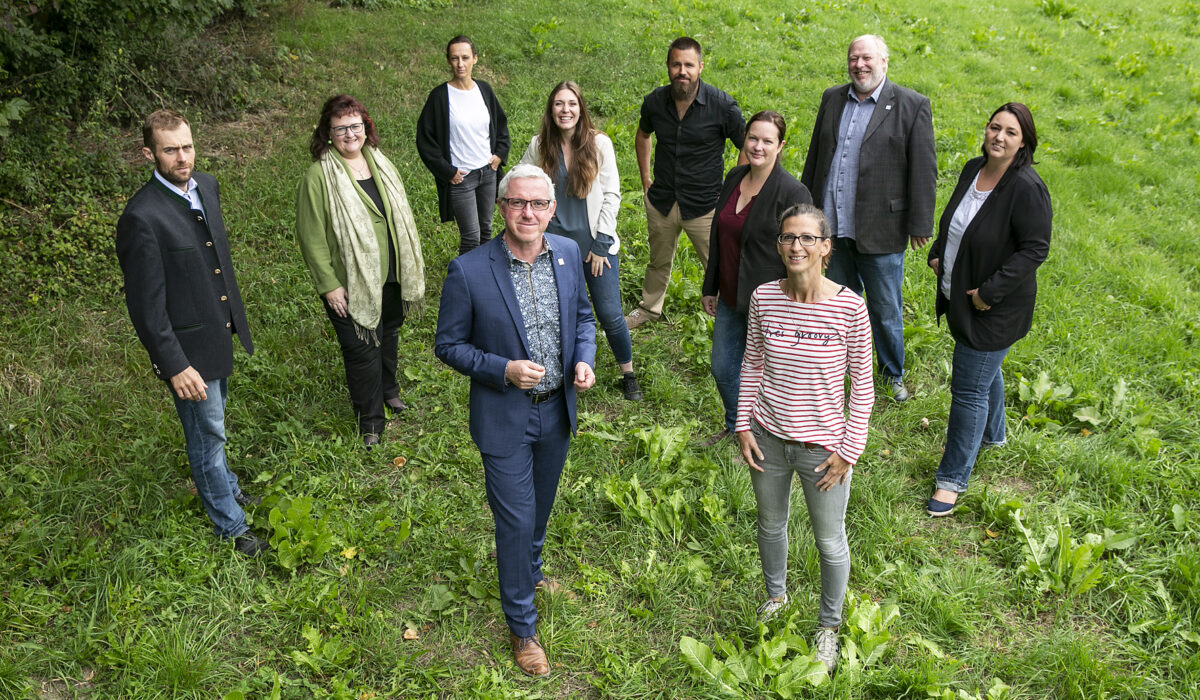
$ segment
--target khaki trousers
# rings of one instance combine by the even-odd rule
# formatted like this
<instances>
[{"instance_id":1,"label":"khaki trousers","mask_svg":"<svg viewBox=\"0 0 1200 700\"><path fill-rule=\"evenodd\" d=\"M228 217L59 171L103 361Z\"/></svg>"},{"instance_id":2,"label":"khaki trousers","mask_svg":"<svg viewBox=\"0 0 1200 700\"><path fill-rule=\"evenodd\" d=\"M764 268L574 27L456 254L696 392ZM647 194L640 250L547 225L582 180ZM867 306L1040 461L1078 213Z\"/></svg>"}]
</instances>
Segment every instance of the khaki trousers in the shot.
<instances>
[{"instance_id":1,"label":"khaki trousers","mask_svg":"<svg viewBox=\"0 0 1200 700\"><path fill-rule=\"evenodd\" d=\"M673 259L677 249L681 232L686 232L699 258L702 269L707 267L713 210L693 219L681 220L678 204L673 204L668 215L663 215L651 203L646 202L648 239L650 254L644 280L642 301L638 306L655 320L661 315L671 274Z\"/></svg>"}]
</instances>

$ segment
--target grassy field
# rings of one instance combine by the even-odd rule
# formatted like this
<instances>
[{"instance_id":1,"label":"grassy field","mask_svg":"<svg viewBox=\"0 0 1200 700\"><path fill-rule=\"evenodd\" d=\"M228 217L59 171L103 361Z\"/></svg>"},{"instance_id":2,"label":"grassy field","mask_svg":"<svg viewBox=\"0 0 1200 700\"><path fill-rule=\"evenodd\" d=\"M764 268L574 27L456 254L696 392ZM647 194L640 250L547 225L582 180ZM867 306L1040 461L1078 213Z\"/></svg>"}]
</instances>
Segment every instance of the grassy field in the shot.
<instances>
[{"instance_id":1,"label":"grassy field","mask_svg":"<svg viewBox=\"0 0 1200 700\"><path fill-rule=\"evenodd\" d=\"M238 357L228 418L231 463L251 492L266 496L253 521L290 553L248 562L214 539L191 487L178 422L128 322L112 269L77 296L3 307L0 350L0 698L705 697L727 695L820 698L1200 698L1200 428L1200 235L1196 214L1200 136L1200 4L1186 0L1026 0L994 6L957 0L874 2L472 2L431 9L358 12L297 0L277 10L275 41L288 79L262 87L271 106L236 123L193 122L201 168L217 175L258 352ZM648 249L632 144L641 96L665 80L665 47L677 34L692 34L707 47L704 79L734 94L746 114L772 107L790 120L785 165L799 173L821 90L845 79L844 46L857 33L881 32L892 47L889 77L932 98L939 160L939 212L965 160L978 152L985 117L1008 99L1029 103L1040 131L1039 172L1050 187L1056 219L1033 331L1006 360L1010 444L981 456L964 511L933 523L922 510L945 436L951 340L933 319L933 282L922 253L910 254L904 290L911 402L878 405L847 513L854 571L842 645L857 650L834 678L815 686L803 654L817 615L818 563L800 501L793 516L789 616L764 629L753 618L764 592L754 540L754 499L732 443L701 449L699 439L719 428L720 402L707 371L709 326L699 307L700 270L690 248L678 258L664 322L634 332L634 350L647 401L623 403L611 354L601 341L597 387L580 398L582 429L571 450L547 540L547 570L579 595L541 600L541 633L555 673L549 681L529 682L513 666L497 596L491 525L478 455L466 432L467 382L432 357L437 291L458 241L455 227L438 223L433 183L412 145L415 121L428 90L446 77L443 42L460 31L476 38L482 53L477 75L491 81L508 113L515 161L533 133L548 89L560 79L576 79L616 146L624 192L622 286L627 308L636 301ZM294 190L308 161L306 143L323 98L341 90L363 98L403 176L424 236L429 292L426 312L404 326L400 351L408 412L390 425L381 450L363 452L352 423L338 351L292 237ZM147 174L129 134L109 146L127 155L130 192Z\"/></svg>"}]
</instances>

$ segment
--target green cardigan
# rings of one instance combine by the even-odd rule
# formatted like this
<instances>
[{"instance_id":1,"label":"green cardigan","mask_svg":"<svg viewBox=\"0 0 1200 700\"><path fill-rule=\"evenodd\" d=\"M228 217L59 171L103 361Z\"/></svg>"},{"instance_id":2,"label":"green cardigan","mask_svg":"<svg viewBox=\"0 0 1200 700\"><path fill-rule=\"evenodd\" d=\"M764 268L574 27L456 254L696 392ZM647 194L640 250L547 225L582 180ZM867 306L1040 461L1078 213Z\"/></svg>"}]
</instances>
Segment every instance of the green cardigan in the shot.
<instances>
[{"instance_id":1,"label":"green cardigan","mask_svg":"<svg viewBox=\"0 0 1200 700\"><path fill-rule=\"evenodd\" d=\"M297 198L296 237L317 292L323 295L346 284L346 272L339 246L333 230L328 204L328 196L320 162L313 162L300 182ZM380 212L367 194L358 186L353 173L338 155L339 160L355 185L355 190L368 209L378 244L380 269L386 273L388 247L387 236L391 234L395 250L399 250L399 242L388 223L391 219L391 204L383 187L379 188L386 211ZM373 178L379 182L371 147L364 147L363 152ZM400 270L400 262L397 255L396 270Z\"/></svg>"}]
</instances>

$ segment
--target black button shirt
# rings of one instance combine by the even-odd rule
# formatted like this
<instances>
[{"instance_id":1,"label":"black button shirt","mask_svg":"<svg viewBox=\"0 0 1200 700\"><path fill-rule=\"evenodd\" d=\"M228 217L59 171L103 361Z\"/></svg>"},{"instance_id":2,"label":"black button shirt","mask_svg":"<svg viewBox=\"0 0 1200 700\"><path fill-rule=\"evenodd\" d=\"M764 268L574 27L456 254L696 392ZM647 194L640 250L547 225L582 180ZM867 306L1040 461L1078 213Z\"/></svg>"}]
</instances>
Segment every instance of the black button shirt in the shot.
<instances>
[{"instance_id":1,"label":"black button shirt","mask_svg":"<svg viewBox=\"0 0 1200 700\"><path fill-rule=\"evenodd\" d=\"M669 213L673 204L678 203L682 220L697 218L715 208L720 193L724 172L724 145L727 138L740 150L744 144L745 122L736 101L728 94L699 80L696 97L681 121L668 85L657 88L645 97L641 109L639 128L642 132L655 135L653 181L648 193L649 202L664 215Z\"/></svg>"}]
</instances>

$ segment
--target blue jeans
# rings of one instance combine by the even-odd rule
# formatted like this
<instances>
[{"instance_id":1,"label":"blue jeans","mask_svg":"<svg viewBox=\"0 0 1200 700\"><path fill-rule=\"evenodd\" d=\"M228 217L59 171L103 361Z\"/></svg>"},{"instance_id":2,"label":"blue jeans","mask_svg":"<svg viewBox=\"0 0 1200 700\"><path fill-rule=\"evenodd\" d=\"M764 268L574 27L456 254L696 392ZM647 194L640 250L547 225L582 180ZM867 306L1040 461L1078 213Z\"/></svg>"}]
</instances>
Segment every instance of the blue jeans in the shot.
<instances>
[{"instance_id":1,"label":"blue jeans","mask_svg":"<svg viewBox=\"0 0 1200 700\"><path fill-rule=\"evenodd\" d=\"M608 255L607 259L612 268L603 269L603 274L598 277L592 276L590 263L583 265L589 293L597 321L604 331L610 347L618 364L632 362L632 347L629 329L625 322L621 304L619 281L619 263L617 255Z\"/></svg>"},{"instance_id":2,"label":"blue jeans","mask_svg":"<svg viewBox=\"0 0 1200 700\"><path fill-rule=\"evenodd\" d=\"M724 407L724 419L725 427L732 432L735 425L740 382L740 371L746 343L747 323L747 315L739 312L726 304L718 297L717 301L710 360L711 373L714 379Z\"/></svg>"},{"instance_id":3,"label":"blue jeans","mask_svg":"<svg viewBox=\"0 0 1200 700\"><path fill-rule=\"evenodd\" d=\"M788 526L793 473L800 478L820 562L821 588L819 623L826 628L839 626L850 572L850 556L844 522L852 473L847 474L845 481L827 491L820 491L815 485L824 475L813 470L832 454L823 447L783 441L752 420L751 431L763 456L758 462L764 471L749 469L757 505L758 545L768 597L777 598L785 594L788 554Z\"/></svg>"},{"instance_id":4,"label":"blue jeans","mask_svg":"<svg viewBox=\"0 0 1200 700\"><path fill-rule=\"evenodd\" d=\"M981 444L1001 444L1006 438L1004 403L1004 384L1001 369L1002 362L1010 348L994 351L977 351L964 343L956 342L953 357L951 385L951 402L947 426L946 446L936 474L936 487L959 493L965 492Z\"/></svg>"},{"instance_id":5,"label":"blue jeans","mask_svg":"<svg viewBox=\"0 0 1200 700\"><path fill-rule=\"evenodd\" d=\"M206 400L196 402L181 399L170 389L183 430L192 478L203 506L214 526L215 533L222 538L236 537L246 532L245 514L234 498L241 493L237 477L226 465L224 415L228 392L228 380L223 378L218 380L207 380Z\"/></svg>"},{"instance_id":6,"label":"blue jeans","mask_svg":"<svg viewBox=\"0 0 1200 700\"><path fill-rule=\"evenodd\" d=\"M460 231L460 241L459 254L465 253L490 240L497 188L496 171L486 165L464 175L462 183L450 185L450 201L454 217Z\"/></svg>"},{"instance_id":7,"label":"blue jeans","mask_svg":"<svg viewBox=\"0 0 1200 700\"><path fill-rule=\"evenodd\" d=\"M901 291L904 272L904 252L889 254L860 254L853 239L836 237L831 259L825 274L829 279L850 289L865 298L881 374L889 381L898 380L904 375L904 346Z\"/></svg>"},{"instance_id":8,"label":"blue jeans","mask_svg":"<svg viewBox=\"0 0 1200 700\"><path fill-rule=\"evenodd\" d=\"M561 392L555 398L532 406L524 440L514 455L482 455L488 501L494 519L498 574L501 604L511 631L520 638L536 634L537 611L533 602L536 584L543 579L541 551L545 540L547 524L570 442L570 431L564 396Z\"/></svg>"}]
</instances>

